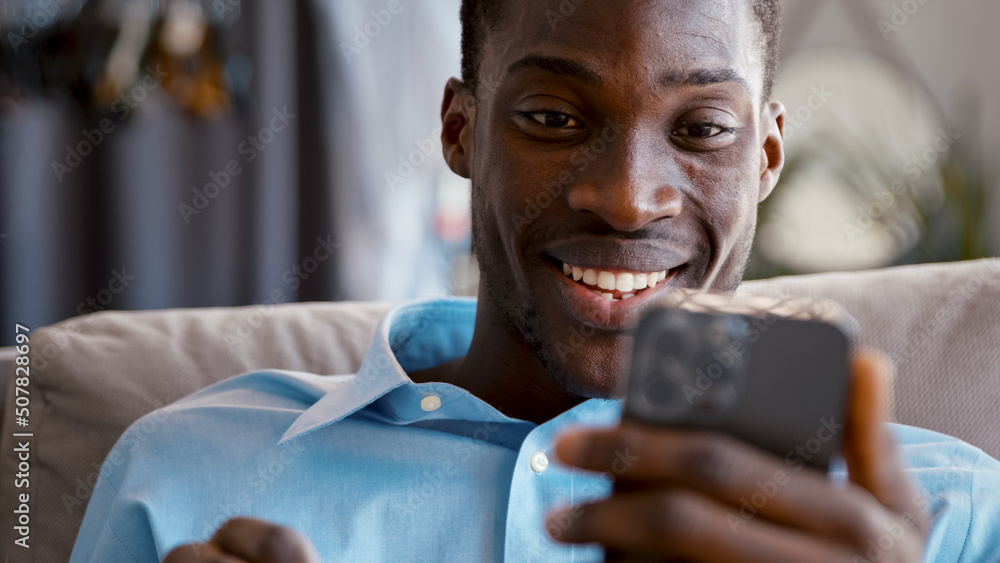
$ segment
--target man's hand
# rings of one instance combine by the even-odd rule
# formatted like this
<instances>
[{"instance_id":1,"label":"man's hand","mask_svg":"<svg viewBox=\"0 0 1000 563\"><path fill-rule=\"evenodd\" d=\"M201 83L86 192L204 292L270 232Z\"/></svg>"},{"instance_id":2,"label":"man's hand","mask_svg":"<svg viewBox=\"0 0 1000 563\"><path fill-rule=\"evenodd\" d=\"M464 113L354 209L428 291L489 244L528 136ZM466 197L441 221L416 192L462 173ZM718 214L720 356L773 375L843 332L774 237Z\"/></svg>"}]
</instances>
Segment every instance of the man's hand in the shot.
<instances>
[{"instance_id":1,"label":"man's hand","mask_svg":"<svg viewBox=\"0 0 1000 563\"><path fill-rule=\"evenodd\" d=\"M260 520L244 517L239 517L226 521L208 542L182 545L174 549L168 554L162 563L319 563L319 558L314 547L309 540L293 530Z\"/></svg>"},{"instance_id":2,"label":"man's hand","mask_svg":"<svg viewBox=\"0 0 1000 563\"><path fill-rule=\"evenodd\" d=\"M564 434L556 445L556 456L567 465L603 472L616 465L615 492L607 499L549 514L546 527L553 539L573 543L599 542L604 545L610 558L673 559L702 562L916 563L921 560L929 526L925 513L927 502L907 479L892 436L884 422L883 401L891 374L888 361L875 352L862 353L854 362L848 416L844 431L844 452L851 483L835 485L825 474L788 463L735 439L712 433L650 428L627 422L610 429L576 430ZM621 471L622 453L632 464Z\"/></svg>"}]
</instances>

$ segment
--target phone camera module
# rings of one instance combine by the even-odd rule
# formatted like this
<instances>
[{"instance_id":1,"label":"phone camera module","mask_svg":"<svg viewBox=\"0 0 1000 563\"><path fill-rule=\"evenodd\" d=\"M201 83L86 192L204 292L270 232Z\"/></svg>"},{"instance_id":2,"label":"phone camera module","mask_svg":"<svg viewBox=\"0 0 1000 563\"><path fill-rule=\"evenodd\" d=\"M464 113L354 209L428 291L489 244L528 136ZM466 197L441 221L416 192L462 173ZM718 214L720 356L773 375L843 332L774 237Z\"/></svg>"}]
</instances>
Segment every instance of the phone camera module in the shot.
<instances>
[{"instance_id":1,"label":"phone camera module","mask_svg":"<svg viewBox=\"0 0 1000 563\"><path fill-rule=\"evenodd\" d=\"M654 352L646 357L642 395L649 406L663 413L695 410L719 412L731 410L737 406L746 386L747 356L749 349L746 339L746 320L734 315L714 316L678 311L668 316L658 328Z\"/></svg>"},{"instance_id":2,"label":"phone camera module","mask_svg":"<svg viewBox=\"0 0 1000 563\"><path fill-rule=\"evenodd\" d=\"M652 367L650 376L646 381L644 396L649 403L658 407L667 407L682 408L686 403L683 392L683 386L688 383L689 378L686 367L673 358L661 356L658 362Z\"/></svg>"}]
</instances>

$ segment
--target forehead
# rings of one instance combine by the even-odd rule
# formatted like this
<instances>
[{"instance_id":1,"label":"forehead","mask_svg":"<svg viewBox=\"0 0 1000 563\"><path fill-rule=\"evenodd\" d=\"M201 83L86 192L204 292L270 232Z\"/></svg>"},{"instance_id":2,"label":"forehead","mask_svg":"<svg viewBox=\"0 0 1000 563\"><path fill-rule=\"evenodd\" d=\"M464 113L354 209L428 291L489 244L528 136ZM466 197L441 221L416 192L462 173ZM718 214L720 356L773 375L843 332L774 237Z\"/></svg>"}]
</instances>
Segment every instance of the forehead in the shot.
<instances>
[{"instance_id":1,"label":"forehead","mask_svg":"<svg viewBox=\"0 0 1000 563\"><path fill-rule=\"evenodd\" d=\"M558 57L580 62L597 73L599 80L611 84L627 84L632 88L655 88L667 77L683 77L693 70L735 74L754 95L762 90L763 69L759 27L746 0L507 0L506 11L482 48L480 81L500 81L511 65L527 56Z\"/></svg>"}]
</instances>

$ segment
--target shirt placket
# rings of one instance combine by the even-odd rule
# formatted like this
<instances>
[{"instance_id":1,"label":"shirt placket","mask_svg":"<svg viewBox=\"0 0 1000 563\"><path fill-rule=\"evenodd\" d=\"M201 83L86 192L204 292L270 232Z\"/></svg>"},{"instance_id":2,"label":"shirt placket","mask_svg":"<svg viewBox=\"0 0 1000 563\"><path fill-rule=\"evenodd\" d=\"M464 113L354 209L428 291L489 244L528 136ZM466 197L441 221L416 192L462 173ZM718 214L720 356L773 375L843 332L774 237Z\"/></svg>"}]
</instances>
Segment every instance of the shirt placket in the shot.
<instances>
[{"instance_id":1,"label":"shirt placket","mask_svg":"<svg viewBox=\"0 0 1000 563\"><path fill-rule=\"evenodd\" d=\"M521 446L512 476L508 506L504 561L512 562L535 561L557 562L566 561L580 562L603 561L603 549L596 545L574 545L558 543L548 536L558 537L564 533L571 521L560 521L546 530L545 516L551 510L568 505L575 505L605 496L611 491L611 484L608 478L600 474L571 470L558 463L553 452L553 434L556 427L539 427L531 432Z\"/></svg>"}]
</instances>

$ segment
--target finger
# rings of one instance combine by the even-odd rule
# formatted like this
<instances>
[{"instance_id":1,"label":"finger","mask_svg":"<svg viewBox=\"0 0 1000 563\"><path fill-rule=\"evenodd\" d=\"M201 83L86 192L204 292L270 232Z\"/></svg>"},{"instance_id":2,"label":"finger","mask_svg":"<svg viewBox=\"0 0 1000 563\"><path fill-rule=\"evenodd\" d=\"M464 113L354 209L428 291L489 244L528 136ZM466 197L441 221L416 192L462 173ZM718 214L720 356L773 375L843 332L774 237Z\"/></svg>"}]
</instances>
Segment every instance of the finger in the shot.
<instances>
[{"instance_id":1,"label":"finger","mask_svg":"<svg viewBox=\"0 0 1000 563\"><path fill-rule=\"evenodd\" d=\"M552 514L545 525L555 540L570 543L599 542L613 553L626 553L629 558L653 555L707 563L736 561L778 563L807 561L814 563L851 560L847 548L788 529L760 519L743 519L728 507L706 496L684 489L666 489L653 494L639 494L617 495L606 500L572 508L575 515L567 524L560 513Z\"/></svg>"},{"instance_id":2,"label":"finger","mask_svg":"<svg viewBox=\"0 0 1000 563\"><path fill-rule=\"evenodd\" d=\"M169 552L167 556L164 558L163 563L247 563L247 561L241 558L227 554L211 544L207 543L193 543L179 546Z\"/></svg>"},{"instance_id":3,"label":"finger","mask_svg":"<svg viewBox=\"0 0 1000 563\"><path fill-rule=\"evenodd\" d=\"M308 539L291 529L261 520L245 517L239 517L230 520L223 524L209 542L223 551L244 558L250 563L320 563L314 547Z\"/></svg>"},{"instance_id":4,"label":"finger","mask_svg":"<svg viewBox=\"0 0 1000 563\"><path fill-rule=\"evenodd\" d=\"M570 432L557 441L555 451L558 459L592 471L612 471L616 480L616 491L625 493L651 487L678 486L695 490L752 517L760 516L777 523L846 541L869 537L872 532L874 519L884 515L885 510L860 488L837 486L824 474L778 458L733 438L721 434L652 428L626 422L614 428Z\"/></svg>"},{"instance_id":5,"label":"finger","mask_svg":"<svg viewBox=\"0 0 1000 563\"><path fill-rule=\"evenodd\" d=\"M853 361L848 418L846 423L843 452L851 481L868 491L882 504L899 513L914 512L917 491L904 472L904 466L890 429L886 424L888 387L891 383L892 366L888 358L877 351L861 351Z\"/></svg>"}]
</instances>

